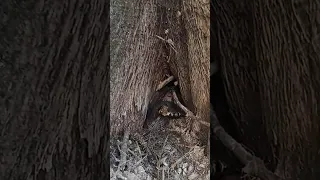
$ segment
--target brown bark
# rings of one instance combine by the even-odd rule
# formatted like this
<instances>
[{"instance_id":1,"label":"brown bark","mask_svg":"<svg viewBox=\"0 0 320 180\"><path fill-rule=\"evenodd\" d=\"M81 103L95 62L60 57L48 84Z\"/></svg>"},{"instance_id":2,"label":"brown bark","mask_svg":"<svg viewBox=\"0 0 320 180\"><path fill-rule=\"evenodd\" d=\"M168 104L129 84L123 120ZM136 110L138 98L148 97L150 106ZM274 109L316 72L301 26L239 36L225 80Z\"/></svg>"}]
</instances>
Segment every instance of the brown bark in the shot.
<instances>
[{"instance_id":1,"label":"brown bark","mask_svg":"<svg viewBox=\"0 0 320 180\"><path fill-rule=\"evenodd\" d=\"M306 179L320 179L318 166L320 142L318 138L320 134L319 111L319 97L320 75L318 69L320 68L319 53L319 43L316 30L319 26L319 5L314 1L307 2L275 1L264 0L266 1L213 1L213 6L215 18L213 22L219 48L214 56L221 61L221 69L227 92L228 102L242 134L241 138L246 146L253 150L256 155L262 158L269 167L282 175L295 179L299 178Z\"/></svg>"},{"instance_id":2,"label":"brown bark","mask_svg":"<svg viewBox=\"0 0 320 180\"><path fill-rule=\"evenodd\" d=\"M105 159L107 147L108 121L108 90L109 86L108 73L108 45L108 4L104 1L59 1L44 1L24 2L2 1L1 11L4 16L1 22L4 28L1 37L1 93L1 103L0 114L1 123L0 150L1 154L0 173L0 179L39 179L43 180L50 179L68 180L79 179L108 179L107 163Z\"/></svg>"},{"instance_id":3,"label":"brown bark","mask_svg":"<svg viewBox=\"0 0 320 180\"><path fill-rule=\"evenodd\" d=\"M111 33L110 31L111 41L110 47L111 53L111 83L110 90L111 106L110 108L111 134L117 134L121 132L127 127L133 130L137 130L142 126L146 113L149 100L158 82L160 82L163 72L161 61L164 57L161 51L161 43L155 35L157 34L156 1L147 1L142 0L136 1L124 0L122 1L112 0L110 5L111 11Z\"/></svg>"},{"instance_id":4,"label":"brown bark","mask_svg":"<svg viewBox=\"0 0 320 180\"><path fill-rule=\"evenodd\" d=\"M182 89L190 89L190 97L193 103L194 108L194 113L203 121L210 122L210 65L210 9L209 0L202 1L183 1L183 7L185 14L185 25L187 32L187 37L188 51L187 55L188 63L189 67L188 76L180 76L179 79L182 85L186 80L184 79L189 79L190 85L186 87L182 86ZM177 60L178 64L184 59L181 55ZM206 132L210 129L203 127L200 129L207 129L203 132ZM207 134L205 133L200 135L206 138Z\"/></svg>"},{"instance_id":5,"label":"brown bark","mask_svg":"<svg viewBox=\"0 0 320 180\"><path fill-rule=\"evenodd\" d=\"M112 134L118 134L128 127L132 130L137 130L142 127L143 121L146 115L148 103L159 82L165 79L164 74L170 69L179 82L183 99L187 105L192 110L205 121L209 122L209 10L209 2L177 1L172 0L170 1L156 0L147 2L142 0L134 3L130 1L117 2L113 1L111 4L112 11L121 13L111 13L111 37L114 39L111 45L111 128ZM169 62L169 68L166 64L165 61ZM173 42L171 47L168 42ZM155 36L163 38L163 40Z\"/></svg>"}]
</instances>

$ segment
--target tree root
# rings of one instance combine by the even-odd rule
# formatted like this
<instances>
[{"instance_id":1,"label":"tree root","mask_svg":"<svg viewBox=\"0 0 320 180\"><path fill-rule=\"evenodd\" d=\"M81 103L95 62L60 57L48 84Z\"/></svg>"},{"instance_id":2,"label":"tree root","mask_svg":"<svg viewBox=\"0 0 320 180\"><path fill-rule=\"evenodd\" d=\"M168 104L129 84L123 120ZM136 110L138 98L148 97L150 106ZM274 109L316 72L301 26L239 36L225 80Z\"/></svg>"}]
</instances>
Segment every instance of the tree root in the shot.
<instances>
[{"instance_id":1,"label":"tree root","mask_svg":"<svg viewBox=\"0 0 320 180\"><path fill-rule=\"evenodd\" d=\"M242 170L248 175L260 178L264 180L284 180L284 179L278 176L266 168L266 167L263 161L259 158L253 155L249 152L239 143L230 136L224 129L220 124L212 107L210 107L210 116L211 122L210 124L206 122L200 120L200 119L184 106L181 103L178 99L178 98L175 92L173 92L173 97L175 101L176 104L184 111L185 111L187 117L189 117L198 122L205 125L210 127L211 124L213 132L226 147L235 154L236 157L245 165L243 169Z\"/></svg>"},{"instance_id":2,"label":"tree root","mask_svg":"<svg viewBox=\"0 0 320 180\"><path fill-rule=\"evenodd\" d=\"M258 177L264 180L284 180L284 179L278 176L266 168L263 161L259 158L255 156L250 153L239 143L230 136L224 129L220 124L215 114L214 110L210 107L210 115L213 132L225 146L235 154L235 156L246 166L241 170L247 174L256 177Z\"/></svg>"}]
</instances>

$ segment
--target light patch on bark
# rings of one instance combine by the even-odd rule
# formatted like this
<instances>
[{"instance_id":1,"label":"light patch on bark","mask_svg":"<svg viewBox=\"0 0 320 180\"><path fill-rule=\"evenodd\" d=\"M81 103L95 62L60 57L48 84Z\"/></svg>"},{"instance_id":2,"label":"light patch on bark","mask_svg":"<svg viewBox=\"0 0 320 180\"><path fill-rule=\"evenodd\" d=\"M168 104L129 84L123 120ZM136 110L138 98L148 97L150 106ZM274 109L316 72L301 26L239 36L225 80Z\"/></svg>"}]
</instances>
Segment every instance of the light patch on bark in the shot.
<instances>
[{"instance_id":1,"label":"light patch on bark","mask_svg":"<svg viewBox=\"0 0 320 180\"><path fill-rule=\"evenodd\" d=\"M209 0L204 0L199 2L197 1L183 1L183 7L186 18L185 25L187 30L188 47L189 67L191 94L193 102L197 116L201 118L201 120L206 122L210 122L210 60L210 5ZM207 132L202 135L207 137Z\"/></svg>"}]
</instances>

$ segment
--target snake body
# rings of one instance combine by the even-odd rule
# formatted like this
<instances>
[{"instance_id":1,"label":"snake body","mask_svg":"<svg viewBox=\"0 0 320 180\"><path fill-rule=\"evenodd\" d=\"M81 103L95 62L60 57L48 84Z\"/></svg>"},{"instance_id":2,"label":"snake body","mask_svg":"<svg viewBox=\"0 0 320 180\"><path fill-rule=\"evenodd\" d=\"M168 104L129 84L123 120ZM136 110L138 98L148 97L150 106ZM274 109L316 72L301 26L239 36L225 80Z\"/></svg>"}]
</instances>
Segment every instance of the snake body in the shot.
<instances>
[{"instance_id":1,"label":"snake body","mask_svg":"<svg viewBox=\"0 0 320 180\"><path fill-rule=\"evenodd\" d=\"M160 90L155 92L150 101L145 122L144 127L149 126L147 125L151 123L154 121L159 117L171 119L174 119L179 118L185 116L185 114L173 101L171 96L173 91L177 91L177 87L173 86L166 86Z\"/></svg>"}]
</instances>

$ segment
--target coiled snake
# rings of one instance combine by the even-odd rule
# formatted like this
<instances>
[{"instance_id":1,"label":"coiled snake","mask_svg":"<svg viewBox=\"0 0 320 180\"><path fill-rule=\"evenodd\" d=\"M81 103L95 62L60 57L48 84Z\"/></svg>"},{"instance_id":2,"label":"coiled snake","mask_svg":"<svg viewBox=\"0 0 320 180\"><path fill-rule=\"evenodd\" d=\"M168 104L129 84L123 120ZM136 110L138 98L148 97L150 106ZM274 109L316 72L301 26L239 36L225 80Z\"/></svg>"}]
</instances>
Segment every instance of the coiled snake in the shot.
<instances>
[{"instance_id":1,"label":"coiled snake","mask_svg":"<svg viewBox=\"0 0 320 180\"><path fill-rule=\"evenodd\" d=\"M144 127L148 127L149 125L155 121L161 121L164 119L174 119L178 118L183 117L186 115L184 111L179 108L173 101L172 94L173 91L177 92L178 87L174 86L167 86L157 91L156 91L154 95L153 95L149 104L146 119L144 125ZM163 117L161 118L159 120L159 117Z\"/></svg>"}]
</instances>

